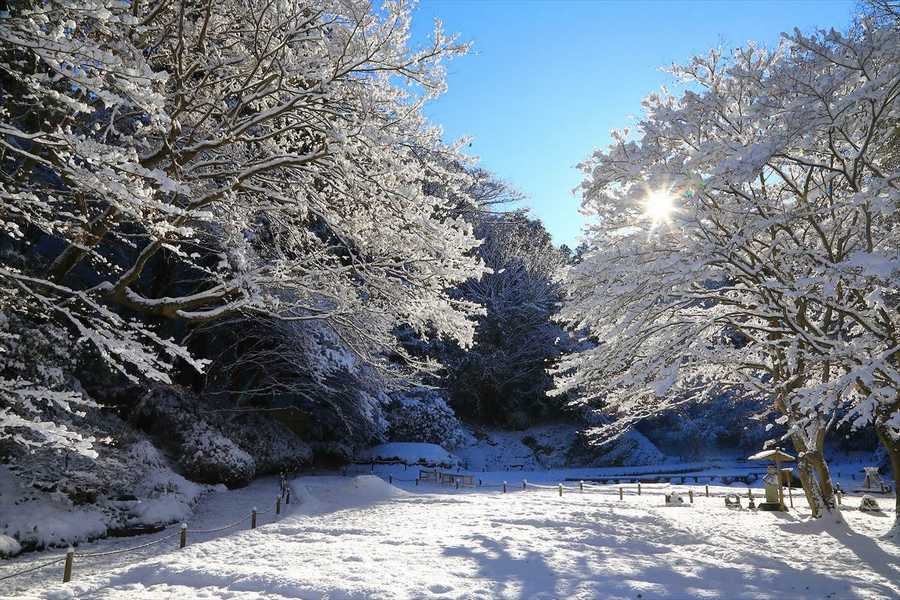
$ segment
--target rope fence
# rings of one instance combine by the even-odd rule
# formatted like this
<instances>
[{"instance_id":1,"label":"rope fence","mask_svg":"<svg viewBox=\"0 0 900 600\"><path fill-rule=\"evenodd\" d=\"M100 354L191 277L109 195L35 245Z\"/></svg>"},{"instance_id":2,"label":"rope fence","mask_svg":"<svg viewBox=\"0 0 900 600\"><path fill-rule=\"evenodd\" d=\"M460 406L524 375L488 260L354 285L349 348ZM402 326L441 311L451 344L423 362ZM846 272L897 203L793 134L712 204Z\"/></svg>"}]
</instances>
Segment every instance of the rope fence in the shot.
<instances>
[{"instance_id":1,"label":"rope fence","mask_svg":"<svg viewBox=\"0 0 900 600\"><path fill-rule=\"evenodd\" d=\"M418 477L412 480L388 476L389 483L414 481L417 487L421 482L446 483L455 484L456 489L460 489L459 479L465 477L473 481L472 487L501 489L503 493L518 491L539 490L556 491L561 498L566 493L584 494L617 495L620 501L626 496L665 496L667 505L673 493L688 496L689 504L694 504L695 498L725 498L727 507L740 507L739 499L736 504L728 499L747 497L749 509L756 509L756 499L763 500L765 494L756 487L757 496L754 496L754 489L748 484L746 492L738 493L732 489L722 491L716 490L710 491L708 482L701 490L696 491L689 483L676 484L672 482L637 482L629 484L611 485L582 480L576 481L566 480L567 485L562 482L555 485L539 484L524 479L518 484L505 481L498 483L486 483L479 479L475 480L474 475L455 472L442 472L436 469L432 470L421 469ZM848 506L843 504L844 491L838 490L835 495L837 507L856 511L856 507ZM786 504L790 509L794 509L793 486L785 486L787 490ZM894 512L893 508L881 509L881 511ZM798 498L805 499L805 494L801 494Z\"/></svg>"},{"instance_id":2,"label":"rope fence","mask_svg":"<svg viewBox=\"0 0 900 600\"><path fill-rule=\"evenodd\" d=\"M26 575L60 563L64 563L62 582L66 583L71 582L75 558L86 559L91 559L135 552L179 537L179 549L186 547L189 534L200 535L218 533L250 521L250 529L257 529L258 517L269 514L280 515L282 508L282 503L291 504L291 489L287 482L286 477L282 473L280 481L280 494L276 496L273 508L261 511L254 507L250 510L250 514L236 521L220 527L209 529L189 529L186 523L181 523L176 531L157 539L131 547L107 551L91 552L81 552L70 546L64 556L8 574L0 576L0 581L7 580ZM171 526L161 531L170 530L177 526Z\"/></svg>"}]
</instances>

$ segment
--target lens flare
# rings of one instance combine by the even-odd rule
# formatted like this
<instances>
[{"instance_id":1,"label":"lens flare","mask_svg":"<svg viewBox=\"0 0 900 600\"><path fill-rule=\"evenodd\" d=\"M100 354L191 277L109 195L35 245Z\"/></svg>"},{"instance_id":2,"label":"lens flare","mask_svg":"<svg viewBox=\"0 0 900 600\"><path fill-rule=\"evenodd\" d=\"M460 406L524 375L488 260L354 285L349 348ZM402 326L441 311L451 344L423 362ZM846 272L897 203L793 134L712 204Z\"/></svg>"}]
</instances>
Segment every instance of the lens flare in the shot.
<instances>
[{"instance_id":1,"label":"lens flare","mask_svg":"<svg viewBox=\"0 0 900 600\"><path fill-rule=\"evenodd\" d=\"M663 190L656 190L648 193L643 204L645 215L656 224L663 222L669 221L675 209L675 197L667 191Z\"/></svg>"}]
</instances>

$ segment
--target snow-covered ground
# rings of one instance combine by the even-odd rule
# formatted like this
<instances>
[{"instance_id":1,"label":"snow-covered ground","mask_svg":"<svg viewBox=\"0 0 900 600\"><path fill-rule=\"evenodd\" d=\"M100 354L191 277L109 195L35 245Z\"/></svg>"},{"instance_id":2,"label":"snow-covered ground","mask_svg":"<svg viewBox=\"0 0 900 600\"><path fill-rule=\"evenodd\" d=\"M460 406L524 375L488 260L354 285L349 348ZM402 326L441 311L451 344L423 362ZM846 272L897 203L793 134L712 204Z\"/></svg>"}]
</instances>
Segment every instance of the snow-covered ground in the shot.
<instances>
[{"instance_id":1,"label":"snow-covered ground","mask_svg":"<svg viewBox=\"0 0 900 600\"><path fill-rule=\"evenodd\" d=\"M631 485L623 501L618 499L617 486L603 486L595 492L578 493L576 483L559 497L557 489L513 486L504 495L497 486L461 491L430 484L397 483L396 487L375 476L351 476L302 477L291 482L296 495L290 511L277 521L264 520L258 529L239 531L180 550L168 550L131 564L94 571L78 566L72 584L55 584L59 573L48 573L49 582L34 581L30 590L10 590L24 598L128 599L143 598L305 599L436 598L751 598L792 599L897 598L900 594L900 548L879 538L894 520L892 511L878 517L853 510L859 497L848 496L842 525L831 518L809 523L799 500L791 514L726 510L721 497L696 496L692 508L664 508L663 485L646 485L639 497ZM221 494L221 512L241 513L246 502L272 495L273 481L242 492L244 497ZM532 482L564 480L567 472L523 473ZM747 488L710 487L712 495ZM881 499L887 509L893 500Z\"/></svg>"}]
</instances>

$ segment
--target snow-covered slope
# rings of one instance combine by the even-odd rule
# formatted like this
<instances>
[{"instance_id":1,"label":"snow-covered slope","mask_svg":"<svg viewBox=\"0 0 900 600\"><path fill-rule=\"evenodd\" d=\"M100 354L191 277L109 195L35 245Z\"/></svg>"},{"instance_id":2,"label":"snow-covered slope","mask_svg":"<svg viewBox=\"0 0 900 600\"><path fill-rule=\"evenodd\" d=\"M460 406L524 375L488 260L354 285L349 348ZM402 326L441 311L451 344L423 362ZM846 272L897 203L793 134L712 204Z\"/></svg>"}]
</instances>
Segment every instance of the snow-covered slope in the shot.
<instances>
[{"instance_id":1,"label":"snow-covered slope","mask_svg":"<svg viewBox=\"0 0 900 600\"><path fill-rule=\"evenodd\" d=\"M643 496L629 495L620 501L614 489L582 494L570 489L560 498L554 488L502 493L496 488L463 492L423 484L401 491L371 476L299 478L292 483L295 494L305 502L276 522L206 543L198 543L123 568L101 570L92 576L76 570L75 582L33 589L22 598L105 600L212 598L228 600L445 598L623 599L688 598L821 600L859 598L886 599L900 596L900 548L877 539L890 525L891 519L845 510L846 526L828 519L807 523L803 510L784 514L726 510L721 498L696 497L693 507L664 508L661 488L646 486ZM859 498L848 498L846 504L856 506Z\"/></svg>"},{"instance_id":2,"label":"snow-covered slope","mask_svg":"<svg viewBox=\"0 0 900 600\"><path fill-rule=\"evenodd\" d=\"M491 429L480 430L473 437L476 441L469 445L456 449L455 453L466 462L469 468L475 470L501 471L509 467L528 470L542 469L566 466L567 455L578 429L575 425L563 423L535 427L520 431Z\"/></svg>"}]
</instances>

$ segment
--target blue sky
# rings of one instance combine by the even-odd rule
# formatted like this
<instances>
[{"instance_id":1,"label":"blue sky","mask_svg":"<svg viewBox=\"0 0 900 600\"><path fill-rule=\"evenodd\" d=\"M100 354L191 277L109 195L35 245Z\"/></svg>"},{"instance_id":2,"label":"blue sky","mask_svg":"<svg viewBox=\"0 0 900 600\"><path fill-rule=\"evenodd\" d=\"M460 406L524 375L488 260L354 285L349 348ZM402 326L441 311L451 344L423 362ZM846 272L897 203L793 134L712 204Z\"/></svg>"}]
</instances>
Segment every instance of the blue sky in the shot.
<instances>
[{"instance_id":1,"label":"blue sky","mask_svg":"<svg viewBox=\"0 0 900 600\"><path fill-rule=\"evenodd\" d=\"M855 0L729 1L475 0L421 0L414 21L415 37L427 36L436 16L441 19L447 32L456 32L475 45L471 54L450 63L448 73L449 92L425 109L430 118L443 126L448 141L467 134L475 139L468 153L481 157L481 164L530 197L526 204L543 221L557 243L575 244L583 221L578 212L579 201L570 192L582 180L575 166L609 141L609 131L633 124L641 112L640 101L645 95L672 81L659 67L682 61L716 46L734 47L752 40L768 45L777 43L780 33L798 27L805 32L817 27L846 28L856 5Z\"/></svg>"}]
</instances>

